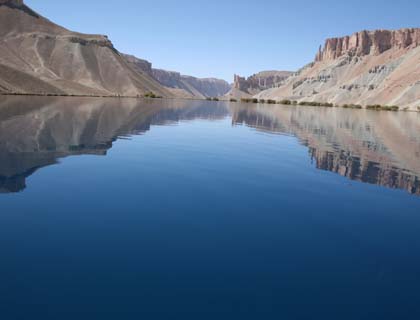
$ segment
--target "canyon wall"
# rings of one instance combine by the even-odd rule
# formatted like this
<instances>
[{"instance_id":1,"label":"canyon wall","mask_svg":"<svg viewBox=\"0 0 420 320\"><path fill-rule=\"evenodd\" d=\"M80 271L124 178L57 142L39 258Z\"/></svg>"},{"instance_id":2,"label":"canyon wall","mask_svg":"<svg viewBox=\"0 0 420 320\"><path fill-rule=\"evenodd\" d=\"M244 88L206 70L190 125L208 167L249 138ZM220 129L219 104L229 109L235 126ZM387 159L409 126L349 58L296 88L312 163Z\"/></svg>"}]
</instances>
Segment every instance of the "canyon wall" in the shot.
<instances>
[{"instance_id":1,"label":"canyon wall","mask_svg":"<svg viewBox=\"0 0 420 320\"><path fill-rule=\"evenodd\" d=\"M233 87L231 91L228 95L232 97L241 98L248 95L254 95L264 90L281 86L284 82L292 73L288 71L263 71L246 78L235 74Z\"/></svg>"},{"instance_id":2,"label":"canyon wall","mask_svg":"<svg viewBox=\"0 0 420 320\"><path fill-rule=\"evenodd\" d=\"M231 88L230 84L224 80L211 78L198 78L191 76L183 75L179 72L163 70L164 69L156 69L152 67L152 63L149 62L131 55L124 55L125 58L131 66L139 72L144 73L150 76L163 86L173 92L177 97L190 98L198 98L203 99L209 97L217 97L225 95Z\"/></svg>"},{"instance_id":3,"label":"canyon wall","mask_svg":"<svg viewBox=\"0 0 420 320\"><path fill-rule=\"evenodd\" d=\"M29 8L21 1L11 0L7 1L3 0L0 4L0 92L6 93L33 94L91 95L100 96L138 96L151 91L161 95L171 97L172 93L161 85L147 73L140 73L133 69L113 45L106 35L89 35L70 31L51 22Z\"/></svg>"},{"instance_id":4,"label":"canyon wall","mask_svg":"<svg viewBox=\"0 0 420 320\"><path fill-rule=\"evenodd\" d=\"M388 30L362 31L346 37L327 39L324 47L319 49L314 62L307 65L292 75L281 85L276 88L266 90L256 95L257 98L265 99L325 102L337 104L358 104L364 106L373 104L390 105L396 105L405 110L420 111L420 29L403 29L399 30Z\"/></svg>"},{"instance_id":5,"label":"canyon wall","mask_svg":"<svg viewBox=\"0 0 420 320\"><path fill-rule=\"evenodd\" d=\"M51 22L32 10L19 0L0 0L0 93L35 94L108 96L140 96L150 92L166 97L203 98L221 96L227 93L231 87L226 81L215 79L200 79L175 72L153 69L152 63L134 56L120 53L106 35L89 35L70 31Z\"/></svg>"},{"instance_id":6,"label":"canyon wall","mask_svg":"<svg viewBox=\"0 0 420 320\"><path fill-rule=\"evenodd\" d=\"M339 38L331 38L326 40L324 48L320 48L315 60L316 62L323 61L333 60L347 54L353 56L379 55L388 50L393 49L404 49L410 47L416 47L420 45L420 29L412 29L391 30L386 30L364 31L358 32L352 35Z\"/></svg>"},{"instance_id":7,"label":"canyon wall","mask_svg":"<svg viewBox=\"0 0 420 320\"><path fill-rule=\"evenodd\" d=\"M138 58L132 55L124 54L123 55L126 60L131 66L134 69L139 72L144 73L152 77L154 76L152 67L152 63L146 60Z\"/></svg>"},{"instance_id":8,"label":"canyon wall","mask_svg":"<svg viewBox=\"0 0 420 320\"><path fill-rule=\"evenodd\" d=\"M183 75L178 72L170 71L159 69L153 69L153 77L160 83L166 87L178 90L183 92L186 97L198 98L217 97L225 95L229 91L231 87L226 81L220 79L208 78L198 78L191 76Z\"/></svg>"},{"instance_id":9,"label":"canyon wall","mask_svg":"<svg viewBox=\"0 0 420 320\"><path fill-rule=\"evenodd\" d=\"M182 81L190 86L194 88L204 96L207 97L219 97L224 95L231 89L231 85L226 81L221 79L211 78L199 78L188 76L182 75Z\"/></svg>"}]
</instances>

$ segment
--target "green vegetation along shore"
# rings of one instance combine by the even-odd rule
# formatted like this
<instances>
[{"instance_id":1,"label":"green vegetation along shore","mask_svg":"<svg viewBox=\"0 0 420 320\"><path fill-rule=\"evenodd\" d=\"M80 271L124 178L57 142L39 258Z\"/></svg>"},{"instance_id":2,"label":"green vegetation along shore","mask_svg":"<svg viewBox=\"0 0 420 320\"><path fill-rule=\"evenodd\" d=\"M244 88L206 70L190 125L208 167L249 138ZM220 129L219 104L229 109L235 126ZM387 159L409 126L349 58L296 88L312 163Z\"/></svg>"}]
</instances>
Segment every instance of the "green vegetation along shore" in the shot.
<instances>
[{"instance_id":1,"label":"green vegetation along shore","mask_svg":"<svg viewBox=\"0 0 420 320\"><path fill-rule=\"evenodd\" d=\"M253 98L242 98L241 102L245 103L276 104L288 105L301 106L324 107L339 107L349 109L363 109L363 106L359 104L344 104L340 105L326 102L304 101L297 101L284 99L279 101ZM375 104L377 105L366 105L365 109L369 110L384 111L398 111L402 109L399 106L393 105L392 106ZM420 111L420 107L418 107L417 110ZM233 101L231 98L231 102L237 102Z\"/></svg>"}]
</instances>

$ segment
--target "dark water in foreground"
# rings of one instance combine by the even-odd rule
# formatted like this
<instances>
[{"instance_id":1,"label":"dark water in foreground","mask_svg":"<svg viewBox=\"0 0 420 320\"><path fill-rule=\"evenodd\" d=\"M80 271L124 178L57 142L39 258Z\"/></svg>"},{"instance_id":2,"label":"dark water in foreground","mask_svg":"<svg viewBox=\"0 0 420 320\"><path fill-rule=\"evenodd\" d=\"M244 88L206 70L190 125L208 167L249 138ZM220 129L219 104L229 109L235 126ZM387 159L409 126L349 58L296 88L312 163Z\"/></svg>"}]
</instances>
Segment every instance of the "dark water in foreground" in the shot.
<instances>
[{"instance_id":1,"label":"dark water in foreground","mask_svg":"<svg viewBox=\"0 0 420 320\"><path fill-rule=\"evenodd\" d=\"M420 114L320 108L230 104L196 101L163 101L21 98L0 98L0 319L353 319L419 319L420 313Z\"/></svg>"}]
</instances>

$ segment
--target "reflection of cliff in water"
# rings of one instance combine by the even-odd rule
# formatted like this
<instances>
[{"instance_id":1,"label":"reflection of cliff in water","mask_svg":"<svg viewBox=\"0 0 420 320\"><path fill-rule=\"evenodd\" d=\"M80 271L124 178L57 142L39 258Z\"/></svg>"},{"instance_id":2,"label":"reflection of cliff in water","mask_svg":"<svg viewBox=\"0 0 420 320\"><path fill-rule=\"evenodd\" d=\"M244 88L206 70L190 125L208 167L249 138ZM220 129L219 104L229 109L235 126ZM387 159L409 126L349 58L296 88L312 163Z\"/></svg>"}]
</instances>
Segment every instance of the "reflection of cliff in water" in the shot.
<instances>
[{"instance_id":1,"label":"reflection of cliff in water","mask_svg":"<svg viewBox=\"0 0 420 320\"><path fill-rule=\"evenodd\" d=\"M238 124L244 124L262 131L296 135L304 145L308 146L310 155L314 161L317 168L334 172L351 179L392 188L404 189L413 194L420 195L420 115L413 113L404 113L380 112L364 110L351 110L332 108L293 107L277 106L251 106L243 107L239 106L233 107L233 123Z\"/></svg>"},{"instance_id":2,"label":"reflection of cliff in water","mask_svg":"<svg viewBox=\"0 0 420 320\"><path fill-rule=\"evenodd\" d=\"M187 103L180 101L148 101L132 99L48 98L20 97L1 97L0 102L0 192L17 192L26 188L26 178L35 172L39 168L57 163L58 159L71 155L91 154L98 155L105 155L118 137L143 133L150 130L151 125L156 125L200 118L207 119L220 119L226 116L228 112L225 106L201 101L192 101Z\"/></svg>"},{"instance_id":3,"label":"reflection of cliff in water","mask_svg":"<svg viewBox=\"0 0 420 320\"><path fill-rule=\"evenodd\" d=\"M96 155L106 155L115 140L120 137L147 132L154 125L161 125L196 119L222 119L229 114L225 104L202 101L180 101L121 99L2 97L0 101L0 192L18 192L26 187L26 178L40 168L57 163L58 159L71 155L91 154ZM244 124L265 132L295 135L309 148L309 153L317 168L334 172L353 180L394 188L404 189L420 196L420 115L412 113L377 112L364 110L351 110L332 108L288 107L283 106L231 104L231 111L234 124Z\"/></svg>"}]
</instances>

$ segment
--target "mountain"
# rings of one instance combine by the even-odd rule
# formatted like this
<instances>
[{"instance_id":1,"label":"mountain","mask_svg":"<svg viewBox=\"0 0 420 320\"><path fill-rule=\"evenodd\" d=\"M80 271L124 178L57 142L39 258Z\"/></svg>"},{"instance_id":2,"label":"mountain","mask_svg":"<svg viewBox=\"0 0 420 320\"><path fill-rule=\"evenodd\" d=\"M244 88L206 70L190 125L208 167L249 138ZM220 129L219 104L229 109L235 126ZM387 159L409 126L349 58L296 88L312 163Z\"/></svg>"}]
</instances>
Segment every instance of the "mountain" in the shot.
<instances>
[{"instance_id":1,"label":"mountain","mask_svg":"<svg viewBox=\"0 0 420 320\"><path fill-rule=\"evenodd\" d=\"M266 90L258 94L257 98L274 99L288 99L300 101L308 101L327 102L339 104L348 103L367 105L371 104L394 105L414 110L420 107L420 29L412 29L362 31L346 37L327 39L324 47L319 49L314 61L291 76L280 87Z\"/></svg>"},{"instance_id":2,"label":"mountain","mask_svg":"<svg viewBox=\"0 0 420 320\"><path fill-rule=\"evenodd\" d=\"M228 82L224 80L212 78L197 78L192 76L182 75L177 72L168 71L164 70L154 69L153 72L154 78L160 83L166 87L184 91L187 96L190 95L195 98L217 97L225 95L231 88Z\"/></svg>"},{"instance_id":3,"label":"mountain","mask_svg":"<svg viewBox=\"0 0 420 320\"><path fill-rule=\"evenodd\" d=\"M185 76L175 72L153 69L150 62L133 56L120 53L105 35L90 35L73 32L55 24L37 13L24 4L22 0L0 0L0 93L79 95L112 96L138 96L150 92L167 97L201 98L221 96L227 93L231 87L226 81L217 79L201 79L190 76Z\"/></svg>"},{"instance_id":4,"label":"mountain","mask_svg":"<svg viewBox=\"0 0 420 320\"><path fill-rule=\"evenodd\" d=\"M259 93L265 90L278 87L282 85L288 77L292 75L292 72L286 71L263 71L246 78L238 75L234 75L234 82L233 86L231 90L227 95L227 97L232 98L243 98L250 97Z\"/></svg>"},{"instance_id":5,"label":"mountain","mask_svg":"<svg viewBox=\"0 0 420 320\"><path fill-rule=\"evenodd\" d=\"M22 0L0 0L0 92L11 93L40 94L96 95L111 96L115 95L136 96L152 91L165 97L174 95L148 74L139 72L131 67L106 36L100 35L89 35L70 31L46 19L25 5Z\"/></svg>"},{"instance_id":6,"label":"mountain","mask_svg":"<svg viewBox=\"0 0 420 320\"><path fill-rule=\"evenodd\" d=\"M225 95L231 88L230 84L224 80L212 78L198 78L186 75L182 75L178 72L152 68L152 63L149 62L131 55L123 55L131 65L135 69L140 72L145 72L165 87L174 93L177 97L192 98L198 98L203 99L207 97L217 97Z\"/></svg>"}]
</instances>

